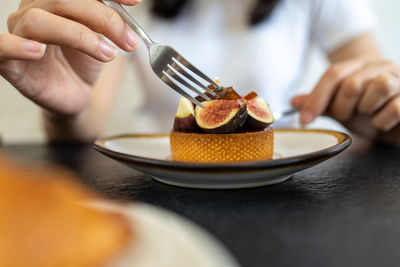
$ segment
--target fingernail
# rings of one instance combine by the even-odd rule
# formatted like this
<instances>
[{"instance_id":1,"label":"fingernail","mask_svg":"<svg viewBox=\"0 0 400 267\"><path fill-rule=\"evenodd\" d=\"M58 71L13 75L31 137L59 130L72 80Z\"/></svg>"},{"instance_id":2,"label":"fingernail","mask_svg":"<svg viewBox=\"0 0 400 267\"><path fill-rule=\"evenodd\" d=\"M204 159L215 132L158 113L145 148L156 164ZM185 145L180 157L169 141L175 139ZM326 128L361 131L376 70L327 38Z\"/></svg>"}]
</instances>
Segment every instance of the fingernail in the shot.
<instances>
[{"instance_id":1,"label":"fingernail","mask_svg":"<svg viewBox=\"0 0 400 267\"><path fill-rule=\"evenodd\" d=\"M132 1L124 0L126 1L122 1L121 4L124 5L135 5L141 2L141 0L130 0Z\"/></svg>"},{"instance_id":2,"label":"fingernail","mask_svg":"<svg viewBox=\"0 0 400 267\"><path fill-rule=\"evenodd\" d=\"M308 124L312 122L315 118L316 117L314 113L311 111L307 109L302 111L300 116L300 120L302 124Z\"/></svg>"},{"instance_id":3,"label":"fingernail","mask_svg":"<svg viewBox=\"0 0 400 267\"><path fill-rule=\"evenodd\" d=\"M100 40L99 43L99 47L104 56L108 59L111 59L115 57L117 53L117 49L115 47L108 43L104 40Z\"/></svg>"},{"instance_id":4,"label":"fingernail","mask_svg":"<svg viewBox=\"0 0 400 267\"><path fill-rule=\"evenodd\" d=\"M35 41L31 41L30 40L22 42L22 48L26 51L30 52L31 53L39 54L44 53L45 49L46 49L46 45L43 44Z\"/></svg>"},{"instance_id":5,"label":"fingernail","mask_svg":"<svg viewBox=\"0 0 400 267\"><path fill-rule=\"evenodd\" d=\"M125 34L125 38L128 45L131 49L135 48L138 44L138 42L139 42L134 33L127 25L126 27Z\"/></svg>"}]
</instances>

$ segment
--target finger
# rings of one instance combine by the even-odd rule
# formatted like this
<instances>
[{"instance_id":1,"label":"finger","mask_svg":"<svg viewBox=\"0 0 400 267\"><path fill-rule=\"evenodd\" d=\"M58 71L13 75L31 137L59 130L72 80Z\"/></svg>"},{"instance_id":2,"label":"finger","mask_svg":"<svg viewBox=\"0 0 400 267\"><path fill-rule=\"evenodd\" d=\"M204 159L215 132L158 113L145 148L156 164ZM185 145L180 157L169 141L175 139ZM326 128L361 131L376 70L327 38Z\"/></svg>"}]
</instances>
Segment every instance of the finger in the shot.
<instances>
[{"instance_id":1,"label":"finger","mask_svg":"<svg viewBox=\"0 0 400 267\"><path fill-rule=\"evenodd\" d=\"M380 109L382 106L396 95L400 93L400 79L390 72L381 75L369 82L366 88L365 92L361 98L357 109L360 114L365 115L371 115Z\"/></svg>"},{"instance_id":2,"label":"finger","mask_svg":"<svg viewBox=\"0 0 400 267\"><path fill-rule=\"evenodd\" d=\"M356 60L351 60L336 64L328 69L317 84L314 89L303 102L300 116L300 120L302 124L308 124L312 122L318 116L324 113L330 103L331 100L336 91L338 86L344 78L350 75L359 69L364 65L364 59L358 59Z\"/></svg>"},{"instance_id":3,"label":"finger","mask_svg":"<svg viewBox=\"0 0 400 267\"><path fill-rule=\"evenodd\" d=\"M94 31L105 36L122 49L129 51L133 51L139 42L132 30L127 26L118 13L109 7L95 0L82 0L78 1L64 0L53 0L51 1L43 1L35 2L21 10L15 15L9 17L9 24L12 24L12 21L17 21L33 8L39 8L56 15L81 23Z\"/></svg>"},{"instance_id":4,"label":"finger","mask_svg":"<svg viewBox=\"0 0 400 267\"><path fill-rule=\"evenodd\" d=\"M41 7L40 8L60 16L66 17L81 23L96 32L102 34L112 41L115 44L124 50L131 51L137 46L139 42L132 30L128 27L119 14L111 8L95 0L82 0L78 1L62 0L53 0L51 5L46 4Z\"/></svg>"},{"instance_id":5,"label":"finger","mask_svg":"<svg viewBox=\"0 0 400 267\"><path fill-rule=\"evenodd\" d=\"M42 58L45 52L46 45L14 35L8 34L0 34L0 62L4 60L36 60Z\"/></svg>"},{"instance_id":6,"label":"finger","mask_svg":"<svg viewBox=\"0 0 400 267\"><path fill-rule=\"evenodd\" d=\"M32 9L28 13L27 11L16 26L15 33L23 37L45 43L71 47L81 51L101 61L108 61L114 58L117 52L116 48L110 44L109 44L100 36L85 26L76 22L55 15L40 9Z\"/></svg>"},{"instance_id":7,"label":"finger","mask_svg":"<svg viewBox=\"0 0 400 267\"><path fill-rule=\"evenodd\" d=\"M387 104L372 118L372 122L374 126L376 128L386 132L397 126L400 122L400 96L398 96L394 98Z\"/></svg>"},{"instance_id":8,"label":"finger","mask_svg":"<svg viewBox=\"0 0 400 267\"><path fill-rule=\"evenodd\" d=\"M365 86L367 85L368 81L372 79L380 74L388 71L392 68L392 64L383 62L381 63L373 64L366 66L350 75L344 79L340 85L338 90L330 107L330 113L333 118L341 122L345 122L351 118L355 111L358 103L360 100L365 90Z\"/></svg>"},{"instance_id":9,"label":"finger","mask_svg":"<svg viewBox=\"0 0 400 267\"><path fill-rule=\"evenodd\" d=\"M291 99L291 106L295 108L300 108L302 105L304 101L308 95L304 94L296 96Z\"/></svg>"},{"instance_id":10,"label":"finger","mask_svg":"<svg viewBox=\"0 0 400 267\"><path fill-rule=\"evenodd\" d=\"M114 1L119 3L123 5L130 6L134 6L140 3L142 1L140 0L114 0Z\"/></svg>"},{"instance_id":11,"label":"finger","mask_svg":"<svg viewBox=\"0 0 400 267\"><path fill-rule=\"evenodd\" d=\"M19 18L28 10L37 7L37 2L31 2L30 4L26 4L22 3L20 5L19 10L9 15L8 20L8 28L10 32L13 32L15 27L18 22ZM141 0L114 0L114 1L127 6L134 6L141 2ZM55 3L55 2L56 1L52 0L48 1L44 2L51 5ZM70 1L63 3L66 5L70 5L72 1ZM94 0L92 1L97 1L95 0Z\"/></svg>"}]
</instances>

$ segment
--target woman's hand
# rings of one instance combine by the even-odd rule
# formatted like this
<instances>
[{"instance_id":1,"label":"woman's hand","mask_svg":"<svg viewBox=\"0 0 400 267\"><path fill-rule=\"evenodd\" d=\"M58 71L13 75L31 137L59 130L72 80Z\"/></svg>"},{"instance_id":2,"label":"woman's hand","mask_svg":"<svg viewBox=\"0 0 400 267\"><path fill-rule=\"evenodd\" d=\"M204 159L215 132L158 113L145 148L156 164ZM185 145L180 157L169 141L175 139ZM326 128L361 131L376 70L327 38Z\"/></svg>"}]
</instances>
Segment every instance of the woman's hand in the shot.
<instances>
[{"instance_id":1,"label":"woman's hand","mask_svg":"<svg viewBox=\"0 0 400 267\"><path fill-rule=\"evenodd\" d=\"M295 97L292 101L293 106L301 107L301 112L300 119L302 124L309 124L318 116L323 114L332 117L354 132L372 138L381 136L390 141L400 144L400 67L393 62L374 59L358 58L334 64L327 70L314 89L310 94Z\"/></svg>"},{"instance_id":2,"label":"woman's hand","mask_svg":"<svg viewBox=\"0 0 400 267\"><path fill-rule=\"evenodd\" d=\"M43 107L56 114L67 115L76 115L86 107L90 98L91 90L97 79L103 64L113 59L117 53L117 49L104 39L106 38L125 51L133 51L138 43L136 37L115 11L96 0L22 0L18 11L9 16L8 21L9 34L0 34L0 74L24 95ZM115 1L125 5L136 5L139 0L117 0Z\"/></svg>"}]
</instances>

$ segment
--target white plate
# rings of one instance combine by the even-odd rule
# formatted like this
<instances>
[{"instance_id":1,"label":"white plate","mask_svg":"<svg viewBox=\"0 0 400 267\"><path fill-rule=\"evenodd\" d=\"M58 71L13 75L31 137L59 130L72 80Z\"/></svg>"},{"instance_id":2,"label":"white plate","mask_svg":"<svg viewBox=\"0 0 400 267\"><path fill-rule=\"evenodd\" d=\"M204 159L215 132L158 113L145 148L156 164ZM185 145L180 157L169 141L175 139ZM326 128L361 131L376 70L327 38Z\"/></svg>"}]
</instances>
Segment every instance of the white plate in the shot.
<instances>
[{"instance_id":1,"label":"white plate","mask_svg":"<svg viewBox=\"0 0 400 267\"><path fill-rule=\"evenodd\" d=\"M121 213L129 220L133 232L131 242L118 258L107 266L118 267L129 267L133 266L148 267L160 266L167 267L207 267L211 266L230 267L238 267L239 264L222 244L207 232L195 224L176 214L156 207L151 205L141 203L122 205L118 203L102 202L87 203L89 206L103 210Z\"/></svg>"},{"instance_id":2,"label":"white plate","mask_svg":"<svg viewBox=\"0 0 400 267\"><path fill-rule=\"evenodd\" d=\"M220 189L253 187L272 184L284 181L291 177L293 173L306 169L324 161L346 149L351 143L351 138L346 134L334 131L325 130L291 129L277 129L274 135L274 160L227 163L192 163L172 161L170 155L169 138L168 134L148 134L126 135L99 139L95 141L94 148L107 156L116 160L134 169L150 175L155 179L161 182L173 185L195 188Z\"/></svg>"}]
</instances>

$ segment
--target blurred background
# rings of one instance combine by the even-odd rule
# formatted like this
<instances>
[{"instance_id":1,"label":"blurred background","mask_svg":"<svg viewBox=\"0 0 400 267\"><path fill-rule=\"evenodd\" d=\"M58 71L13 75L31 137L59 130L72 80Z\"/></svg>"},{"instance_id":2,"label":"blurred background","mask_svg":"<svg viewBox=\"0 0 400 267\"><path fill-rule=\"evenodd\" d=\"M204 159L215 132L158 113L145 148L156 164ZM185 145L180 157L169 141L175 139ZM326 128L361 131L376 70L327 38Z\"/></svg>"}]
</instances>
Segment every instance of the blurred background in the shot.
<instances>
[{"instance_id":1,"label":"blurred background","mask_svg":"<svg viewBox=\"0 0 400 267\"><path fill-rule=\"evenodd\" d=\"M0 135L1 139L4 144L35 142L44 142L45 138L41 126L40 109L21 95L5 80L0 75ZM375 35L386 57L400 64L400 38L397 27L400 23L400 16L397 14L400 9L400 1L396 0L368 0L376 14L378 19L378 23L375 31ZM105 135L127 133L132 131L131 125L132 115L131 108L136 101L140 101L135 93L135 88L139 88L135 81L135 70L130 70L126 72L123 84L114 107L112 115L107 127ZM320 76L325 70L327 66L325 59L316 49L312 49L310 55L307 72L299 86L299 91L303 92L311 90ZM7 16L18 8L19 1L0 1L0 33L7 33Z\"/></svg>"}]
</instances>

